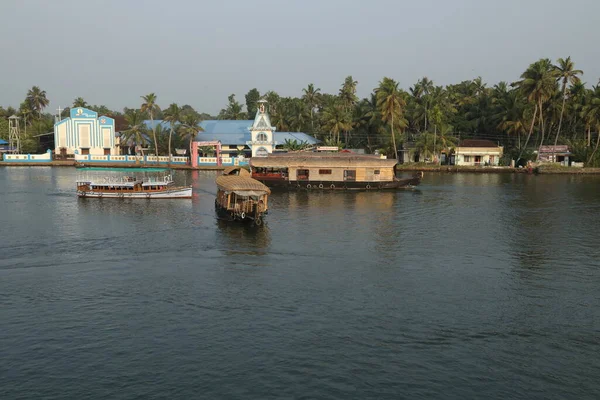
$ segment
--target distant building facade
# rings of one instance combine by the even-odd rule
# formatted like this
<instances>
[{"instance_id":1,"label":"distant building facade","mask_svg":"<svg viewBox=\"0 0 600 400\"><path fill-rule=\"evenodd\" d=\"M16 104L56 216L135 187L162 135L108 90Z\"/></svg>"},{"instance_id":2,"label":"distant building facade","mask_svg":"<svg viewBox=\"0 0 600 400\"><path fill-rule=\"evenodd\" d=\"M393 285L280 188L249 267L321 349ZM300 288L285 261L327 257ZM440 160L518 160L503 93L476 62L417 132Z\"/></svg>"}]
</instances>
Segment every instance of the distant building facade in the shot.
<instances>
[{"instance_id":1,"label":"distant building facade","mask_svg":"<svg viewBox=\"0 0 600 400\"><path fill-rule=\"evenodd\" d=\"M81 107L70 109L70 117L64 119L58 122L54 125L55 155L116 155L120 154L120 149L118 145L118 141L115 135L115 120L107 116L100 116L94 111Z\"/></svg>"},{"instance_id":2,"label":"distant building facade","mask_svg":"<svg viewBox=\"0 0 600 400\"><path fill-rule=\"evenodd\" d=\"M503 147L498 145L494 142L489 140L473 139L465 139L455 149L454 155L455 159L455 165L476 166L482 166L486 165L495 166L499 165L500 160L503 155Z\"/></svg>"}]
</instances>

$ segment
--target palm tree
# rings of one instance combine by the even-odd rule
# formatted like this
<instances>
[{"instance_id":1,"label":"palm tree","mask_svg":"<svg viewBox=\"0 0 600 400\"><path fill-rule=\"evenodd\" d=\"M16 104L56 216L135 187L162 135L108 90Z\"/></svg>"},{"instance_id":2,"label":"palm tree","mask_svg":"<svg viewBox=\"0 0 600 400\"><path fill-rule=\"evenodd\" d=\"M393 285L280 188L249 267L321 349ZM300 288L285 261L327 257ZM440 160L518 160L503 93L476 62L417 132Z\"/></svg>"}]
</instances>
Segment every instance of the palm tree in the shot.
<instances>
[{"instance_id":1,"label":"palm tree","mask_svg":"<svg viewBox=\"0 0 600 400\"><path fill-rule=\"evenodd\" d=\"M38 113L41 119L41 114L44 108L48 106L49 102L46 96L46 92L42 90L37 86L33 86L28 92L26 97L26 101L30 104L32 109Z\"/></svg>"},{"instance_id":2,"label":"palm tree","mask_svg":"<svg viewBox=\"0 0 600 400\"><path fill-rule=\"evenodd\" d=\"M81 97L78 97L74 99L73 104L73 108L82 107L88 107L88 105L86 101Z\"/></svg>"},{"instance_id":3,"label":"palm tree","mask_svg":"<svg viewBox=\"0 0 600 400\"><path fill-rule=\"evenodd\" d=\"M331 101L322 112L323 128L330 132L331 138L336 142L340 142L340 133L350 130L352 127L352 122L350 113L346 109L343 104L338 101Z\"/></svg>"},{"instance_id":4,"label":"palm tree","mask_svg":"<svg viewBox=\"0 0 600 400\"><path fill-rule=\"evenodd\" d=\"M565 59L561 58L557 60L558 64L556 67L558 74L559 81L560 79L562 83L562 104L558 128L554 143L554 147L557 145L559 135L560 135L564 112L565 109L567 85L569 84L573 85L578 83L581 81L577 75L582 75L584 71L574 69L574 62L572 62L570 56Z\"/></svg>"},{"instance_id":5,"label":"palm tree","mask_svg":"<svg viewBox=\"0 0 600 400\"><path fill-rule=\"evenodd\" d=\"M144 102L141 106L141 112L146 112L150 117L153 135L155 149L155 153L157 158L156 162L158 163L158 143L156 135L156 128L154 125L154 116L157 111L160 111L160 107L156 103L157 96L153 93L151 93L145 96L141 96Z\"/></svg>"},{"instance_id":6,"label":"palm tree","mask_svg":"<svg viewBox=\"0 0 600 400\"><path fill-rule=\"evenodd\" d=\"M189 139L190 159L190 163L192 158L192 144L198 133L205 130L200 126L201 118L197 113L189 113L183 115L181 119L182 124L179 130L179 135L184 141Z\"/></svg>"},{"instance_id":7,"label":"palm tree","mask_svg":"<svg viewBox=\"0 0 600 400\"><path fill-rule=\"evenodd\" d=\"M143 125L145 115L140 110L134 109L127 109L125 113L125 119L127 123L127 128L122 134L122 143L127 143L132 139L136 145L140 147L141 151L142 157L144 156L144 152L143 147L147 140L145 136L146 128L144 124Z\"/></svg>"},{"instance_id":8,"label":"palm tree","mask_svg":"<svg viewBox=\"0 0 600 400\"><path fill-rule=\"evenodd\" d=\"M310 83L307 88L303 89L303 99L307 106L310 110L311 128L311 134L315 133L314 132L314 123L313 112L318 103L318 101L321 89L317 87L315 90L314 84Z\"/></svg>"},{"instance_id":9,"label":"palm tree","mask_svg":"<svg viewBox=\"0 0 600 400\"><path fill-rule=\"evenodd\" d=\"M600 83L593 87L589 101L589 103L585 106L583 111L583 115L589 127L595 127L598 133L597 141L594 149L590 155L587 164L591 163L597 151L600 144Z\"/></svg>"},{"instance_id":10,"label":"palm tree","mask_svg":"<svg viewBox=\"0 0 600 400\"><path fill-rule=\"evenodd\" d=\"M517 162L521 159L523 152L526 148L534 128L535 121L539 110L539 122L541 130L542 142L544 134L544 126L542 113L543 109L543 103L551 96L554 91L555 85L555 69L549 59L542 59L530 65L528 69L521 75L521 80L512 84L521 90L521 92L534 107L534 112L530 128L524 147L521 150Z\"/></svg>"},{"instance_id":11,"label":"palm tree","mask_svg":"<svg viewBox=\"0 0 600 400\"><path fill-rule=\"evenodd\" d=\"M169 137L168 147L169 161L171 160L172 154L171 144L172 142L172 135L174 131L175 126L180 120L182 116L182 112L180 107L176 103L172 103L164 112L164 120L170 124L170 128Z\"/></svg>"},{"instance_id":12,"label":"palm tree","mask_svg":"<svg viewBox=\"0 0 600 400\"><path fill-rule=\"evenodd\" d=\"M394 125L402 129L407 125L403 117L403 107L405 107L406 103L401 93L397 82L390 78L384 77L375 90L377 101L377 106L381 115L382 121L388 123L391 129L392 143L394 149L396 160L398 159L398 154L395 140L394 129Z\"/></svg>"}]
</instances>

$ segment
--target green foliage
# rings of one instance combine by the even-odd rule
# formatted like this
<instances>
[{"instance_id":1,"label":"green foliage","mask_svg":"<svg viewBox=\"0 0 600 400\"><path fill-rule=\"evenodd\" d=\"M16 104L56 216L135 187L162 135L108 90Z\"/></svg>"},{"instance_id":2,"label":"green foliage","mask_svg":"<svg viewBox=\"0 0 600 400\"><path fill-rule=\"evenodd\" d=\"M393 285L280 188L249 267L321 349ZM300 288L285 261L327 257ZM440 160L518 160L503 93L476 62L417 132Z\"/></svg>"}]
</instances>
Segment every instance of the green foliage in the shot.
<instances>
[{"instance_id":1,"label":"green foliage","mask_svg":"<svg viewBox=\"0 0 600 400\"><path fill-rule=\"evenodd\" d=\"M285 150L292 151L300 151L306 149L310 146L308 142L304 141L299 141L295 140L285 139L283 147Z\"/></svg>"},{"instance_id":2,"label":"green foliage","mask_svg":"<svg viewBox=\"0 0 600 400\"><path fill-rule=\"evenodd\" d=\"M248 118L253 119L257 111L258 107L257 103L260 99L260 95L259 91L255 88L254 88L249 91L248 92L245 96L246 105Z\"/></svg>"},{"instance_id":3,"label":"green foliage","mask_svg":"<svg viewBox=\"0 0 600 400\"><path fill-rule=\"evenodd\" d=\"M9 133L9 124L8 119L0 117L0 139L3 139L8 141Z\"/></svg>"}]
</instances>

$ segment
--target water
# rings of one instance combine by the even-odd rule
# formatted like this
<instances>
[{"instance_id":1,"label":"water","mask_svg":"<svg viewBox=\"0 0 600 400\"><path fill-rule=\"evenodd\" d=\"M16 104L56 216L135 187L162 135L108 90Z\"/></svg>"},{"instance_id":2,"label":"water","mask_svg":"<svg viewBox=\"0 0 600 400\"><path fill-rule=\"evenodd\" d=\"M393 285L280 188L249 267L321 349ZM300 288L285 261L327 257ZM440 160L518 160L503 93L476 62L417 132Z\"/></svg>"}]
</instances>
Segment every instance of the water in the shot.
<instances>
[{"instance_id":1,"label":"water","mask_svg":"<svg viewBox=\"0 0 600 400\"><path fill-rule=\"evenodd\" d=\"M600 248L597 243L600 223L600 177L454 174L427 174L419 190L381 193L274 193L265 225L260 230L216 221L214 212L214 172L175 172L175 180L194 183L194 199L161 201L75 198L76 170L68 168L0 168L0 399L128 399L251 398L356 399L377 398L596 399L600 397Z\"/></svg>"}]
</instances>

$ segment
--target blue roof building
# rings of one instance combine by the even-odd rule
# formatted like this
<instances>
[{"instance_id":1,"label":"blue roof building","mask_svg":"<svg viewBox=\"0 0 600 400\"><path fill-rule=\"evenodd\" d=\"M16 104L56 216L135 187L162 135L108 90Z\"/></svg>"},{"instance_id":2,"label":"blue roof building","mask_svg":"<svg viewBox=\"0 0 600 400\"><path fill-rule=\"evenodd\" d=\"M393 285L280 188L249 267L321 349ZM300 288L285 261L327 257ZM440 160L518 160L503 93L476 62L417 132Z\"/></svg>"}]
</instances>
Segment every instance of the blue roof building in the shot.
<instances>
[{"instance_id":1,"label":"blue roof building","mask_svg":"<svg viewBox=\"0 0 600 400\"><path fill-rule=\"evenodd\" d=\"M279 132L271 125L269 116L265 109L265 101L261 100L254 120L205 120L199 124L204 130L198 133L195 139L196 142L210 142L217 141L221 142L222 152L237 152L241 150L249 152L253 156L265 156L277 149L281 149L287 141L305 142L310 145L316 145L319 141L306 133L298 132ZM165 129L169 129L170 125L166 122L161 120L154 120L156 126L160 125ZM144 122L148 128L152 128L152 124L149 119Z\"/></svg>"}]
</instances>

